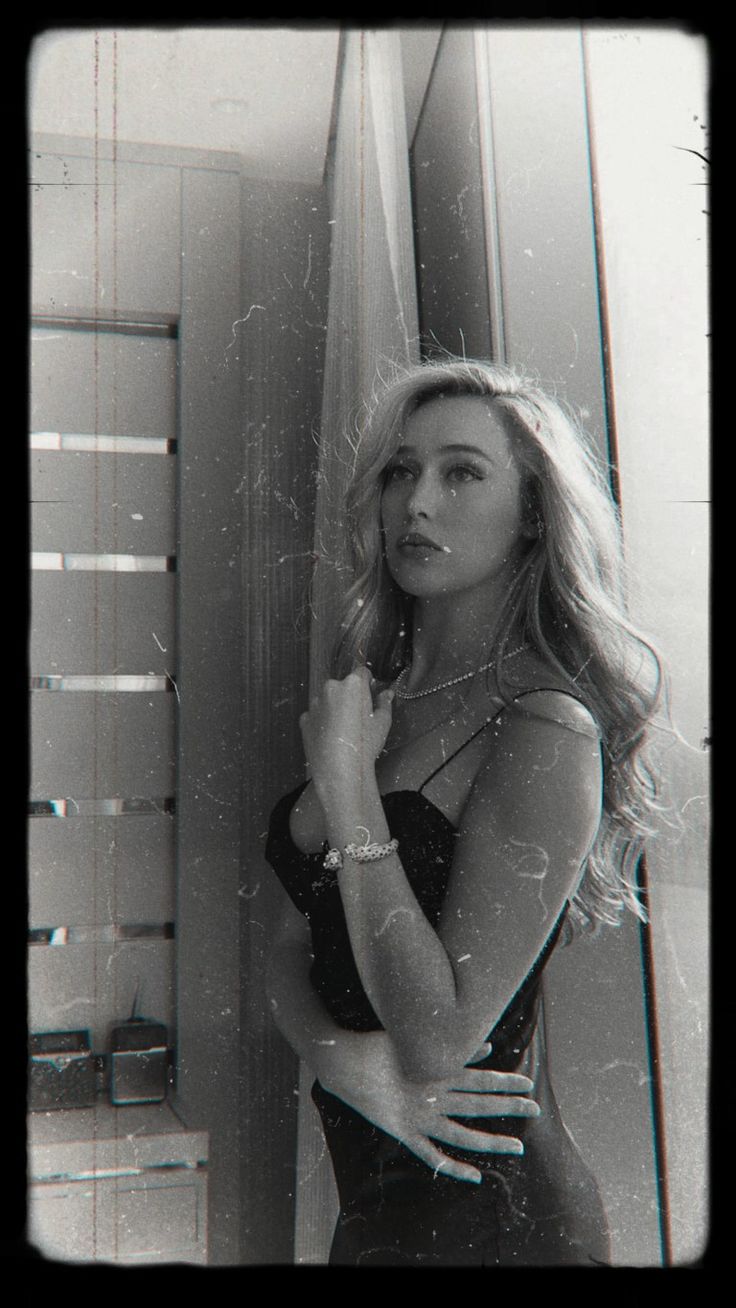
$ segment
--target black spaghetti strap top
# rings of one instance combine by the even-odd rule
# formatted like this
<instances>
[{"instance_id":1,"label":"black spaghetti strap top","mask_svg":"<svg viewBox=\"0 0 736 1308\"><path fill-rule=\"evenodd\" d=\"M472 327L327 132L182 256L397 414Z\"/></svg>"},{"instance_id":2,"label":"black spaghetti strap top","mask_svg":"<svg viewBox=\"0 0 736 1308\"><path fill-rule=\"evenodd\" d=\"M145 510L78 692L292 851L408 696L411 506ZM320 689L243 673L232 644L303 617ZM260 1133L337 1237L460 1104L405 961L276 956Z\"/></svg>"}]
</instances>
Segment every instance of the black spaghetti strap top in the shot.
<instances>
[{"instance_id":1,"label":"black spaghetti strap top","mask_svg":"<svg viewBox=\"0 0 736 1308\"><path fill-rule=\"evenodd\" d=\"M357 1031L379 1030L382 1026L365 992L352 953L336 872L323 868L323 851L305 854L293 843L288 818L296 801L309 783L305 781L279 801L271 814L265 855L297 908L310 922L314 959L309 978L336 1024ZM421 908L433 928L437 927L449 880L457 829L447 816L422 793L428 782L507 708L505 704L494 717L489 719L427 778L419 790L395 790L381 796L390 832L400 841L402 867ZM519 1065L536 1027L541 972L560 934L567 909L566 903L556 921L550 922L550 932L538 958L490 1036L494 1049L489 1059L477 1065L510 1071Z\"/></svg>"}]
</instances>

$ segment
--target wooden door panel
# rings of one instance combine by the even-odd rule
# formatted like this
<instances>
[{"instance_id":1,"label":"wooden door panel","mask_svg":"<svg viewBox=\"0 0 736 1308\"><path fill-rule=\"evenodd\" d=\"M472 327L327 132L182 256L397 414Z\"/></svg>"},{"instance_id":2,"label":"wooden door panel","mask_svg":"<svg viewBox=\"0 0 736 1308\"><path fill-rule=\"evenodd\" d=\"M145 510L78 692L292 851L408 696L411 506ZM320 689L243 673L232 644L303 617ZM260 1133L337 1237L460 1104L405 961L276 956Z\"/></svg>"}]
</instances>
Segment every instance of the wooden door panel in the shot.
<instances>
[{"instance_id":1,"label":"wooden door panel","mask_svg":"<svg viewBox=\"0 0 736 1308\"><path fill-rule=\"evenodd\" d=\"M163 797L173 794L175 779L174 737L175 695L162 692L155 694L120 694L56 693L37 691L32 695L31 718L33 748L31 752L31 799L133 797Z\"/></svg>"},{"instance_id":2,"label":"wooden door panel","mask_svg":"<svg viewBox=\"0 0 736 1308\"><path fill-rule=\"evenodd\" d=\"M29 834L29 925L36 928L54 924L77 926L98 922L163 923L175 919L173 815L132 814L117 817L101 815L94 817L43 817L31 822Z\"/></svg>"},{"instance_id":3,"label":"wooden door panel","mask_svg":"<svg viewBox=\"0 0 736 1308\"><path fill-rule=\"evenodd\" d=\"M93 329L94 308L88 305L88 313L69 325L34 325L31 341L31 423L33 431L45 431L155 437L174 436L176 413L177 343L172 337L146 334L151 329L138 319L138 333Z\"/></svg>"},{"instance_id":4,"label":"wooden door panel","mask_svg":"<svg viewBox=\"0 0 736 1308\"><path fill-rule=\"evenodd\" d=\"M59 574L55 572L35 572L32 577L31 598L32 625L30 645L31 675L72 674L174 675L176 667L175 608L175 575L166 572L146 573L127 573L70 571Z\"/></svg>"}]
</instances>

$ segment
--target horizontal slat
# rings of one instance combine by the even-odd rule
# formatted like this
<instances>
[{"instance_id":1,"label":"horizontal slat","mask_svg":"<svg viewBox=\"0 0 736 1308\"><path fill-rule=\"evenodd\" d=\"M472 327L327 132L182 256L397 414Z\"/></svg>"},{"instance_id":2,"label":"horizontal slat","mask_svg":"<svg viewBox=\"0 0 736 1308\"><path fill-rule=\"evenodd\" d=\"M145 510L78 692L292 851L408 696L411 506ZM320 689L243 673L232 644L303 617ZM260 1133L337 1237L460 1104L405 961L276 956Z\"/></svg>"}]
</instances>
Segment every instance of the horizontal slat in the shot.
<instances>
[{"instance_id":1,"label":"horizontal slat","mask_svg":"<svg viewBox=\"0 0 736 1308\"><path fill-rule=\"evenodd\" d=\"M31 429L43 431L163 438L175 438L177 342L169 340L34 328L31 334Z\"/></svg>"},{"instance_id":2,"label":"horizontal slat","mask_svg":"<svg viewBox=\"0 0 736 1308\"><path fill-rule=\"evenodd\" d=\"M130 573L171 572L175 570L175 559L170 556L159 556L124 554L91 554L33 551L31 555L31 566L33 570L40 571L125 572Z\"/></svg>"},{"instance_id":3,"label":"horizontal slat","mask_svg":"<svg viewBox=\"0 0 736 1308\"><path fill-rule=\"evenodd\" d=\"M76 553L129 553L147 555L166 555L175 553L175 491L176 461L174 457L149 458L145 456L33 451L31 455L31 542L33 550Z\"/></svg>"},{"instance_id":4,"label":"horizontal slat","mask_svg":"<svg viewBox=\"0 0 736 1308\"><path fill-rule=\"evenodd\" d=\"M180 169L87 158L34 152L32 163L32 300L34 308L58 315L78 305L114 306L121 310L134 307L140 312L178 315L180 306Z\"/></svg>"},{"instance_id":5,"label":"horizontal slat","mask_svg":"<svg viewBox=\"0 0 736 1308\"><path fill-rule=\"evenodd\" d=\"M28 825L29 899L29 926L59 923L82 925L98 922L146 923L167 921L174 916L174 822L172 817L159 816L86 818L72 816L59 821L31 820Z\"/></svg>"},{"instance_id":6,"label":"horizontal slat","mask_svg":"<svg viewBox=\"0 0 736 1308\"><path fill-rule=\"evenodd\" d=\"M167 438L136 436L116 436L103 434L33 431L29 435L29 448L34 451L120 454L154 456L168 455L176 453L176 441Z\"/></svg>"},{"instance_id":7,"label":"horizontal slat","mask_svg":"<svg viewBox=\"0 0 736 1308\"><path fill-rule=\"evenodd\" d=\"M170 692L175 690L175 682L171 676L137 675L115 675L52 675L32 676L30 680L32 690L54 693L65 692L90 693L137 693Z\"/></svg>"},{"instance_id":8,"label":"horizontal slat","mask_svg":"<svg viewBox=\"0 0 736 1308\"><path fill-rule=\"evenodd\" d=\"M174 796L169 797L135 798L114 798L76 799L50 798L28 801L28 813L30 818L61 818L110 816L136 818L148 815L172 815L176 812Z\"/></svg>"},{"instance_id":9,"label":"horizontal slat","mask_svg":"<svg viewBox=\"0 0 736 1308\"><path fill-rule=\"evenodd\" d=\"M34 572L31 579L31 613L30 670L32 675L100 674L151 675L174 674L176 665L175 630L175 575L168 573L144 574L65 573Z\"/></svg>"},{"instance_id":10,"label":"horizontal slat","mask_svg":"<svg viewBox=\"0 0 736 1308\"><path fill-rule=\"evenodd\" d=\"M160 939L166 940L175 938L175 925L173 921L162 923L142 923L132 924L122 923L81 925L57 925L29 928L28 937L30 946L41 948L58 948L90 943L98 944Z\"/></svg>"},{"instance_id":11,"label":"horizontal slat","mask_svg":"<svg viewBox=\"0 0 736 1308\"><path fill-rule=\"evenodd\" d=\"M164 1022L171 1033L175 1009L174 954L176 942L168 940L100 944L84 944L62 948L28 948L29 1027L30 1031L89 1029L93 1048L101 1052L107 1048L110 1027L125 1020L130 1014L137 985L140 980L140 1011L143 1016Z\"/></svg>"},{"instance_id":12,"label":"horizontal slat","mask_svg":"<svg viewBox=\"0 0 736 1308\"><path fill-rule=\"evenodd\" d=\"M53 1181L62 1178L72 1181L95 1175L133 1170L150 1172L159 1168L156 1183L162 1183L168 1174L175 1185L183 1181L182 1171L199 1172L208 1159L208 1137L206 1132L186 1131L168 1103L114 1107L101 1098L93 1107L79 1109L72 1113L34 1112L28 1118L28 1162L31 1181L45 1183L43 1193L52 1188Z\"/></svg>"},{"instance_id":13,"label":"horizontal slat","mask_svg":"<svg viewBox=\"0 0 736 1308\"><path fill-rule=\"evenodd\" d=\"M174 789L176 695L139 696L113 695L54 695L34 694L31 698L31 799L45 799L59 796L89 798L99 795L148 796L171 794Z\"/></svg>"},{"instance_id":14,"label":"horizontal slat","mask_svg":"<svg viewBox=\"0 0 736 1308\"><path fill-rule=\"evenodd\" d=\"M122 315L105 316L104 311L86 316L62 316L47 313L35 313L32 317L33 326L49 330L53 328L71 331L92 331L99 334L106 332L120 334L166 338L176 338L178 334L178 323L173 316L159 316L155 317L139 315L134 317Z\"/></svg>"}]
</instances>

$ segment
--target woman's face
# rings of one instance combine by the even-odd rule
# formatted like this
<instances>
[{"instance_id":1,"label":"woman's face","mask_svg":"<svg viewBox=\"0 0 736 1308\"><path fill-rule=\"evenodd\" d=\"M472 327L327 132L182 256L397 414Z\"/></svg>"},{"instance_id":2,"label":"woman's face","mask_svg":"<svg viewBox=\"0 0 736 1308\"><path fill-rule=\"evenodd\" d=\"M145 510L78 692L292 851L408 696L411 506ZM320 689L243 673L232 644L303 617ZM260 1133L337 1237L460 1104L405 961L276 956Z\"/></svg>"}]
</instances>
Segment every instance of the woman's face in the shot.
<instances>
[{"instance_id":1,"label":"woman's face","mask_svg":"<svg viewBox=\"0 0 736 1308\"><path fill-rule=\"evenodd\" d=\"M401 445L386 468L381 510L387 566L394 581L405 592L420 598L455 593L510 579L525 551L532 531L524 520L521 470L501 414L490 399L478 396L452 395L432 398L411 414L404 427Z\"/></svg>"}]
</instances>

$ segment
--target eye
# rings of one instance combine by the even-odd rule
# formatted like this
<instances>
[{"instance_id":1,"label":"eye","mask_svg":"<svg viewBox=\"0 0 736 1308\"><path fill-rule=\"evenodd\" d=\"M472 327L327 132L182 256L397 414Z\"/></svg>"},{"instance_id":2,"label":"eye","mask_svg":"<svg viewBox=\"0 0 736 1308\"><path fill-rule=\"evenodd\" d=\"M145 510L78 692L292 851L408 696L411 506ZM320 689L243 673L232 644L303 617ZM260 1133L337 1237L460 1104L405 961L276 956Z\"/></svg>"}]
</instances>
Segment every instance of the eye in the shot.
<instances>
[{"instance_id":1,"label":"eye","mask_svg":"<svg viewBox=\"0 0 736 1308\"><path fill-rule=\"evenodd\" d=\"M483 477L479 470L469 465L454 465L448 469L447 476L454 481L467 482L474 480L482 480Z\"/></svg>"},{"instance_id":2,"label":"eye","mask_svg":"<svg viewBox=\"0 0 736 1308\"><path fill-rule=\"evenodd\" d=\"M413 475L413 471L407 464L395 463L388 466L385 470L384 477L387 484L393 481L397 481L406 480Z\"/></svg>"}]
</instances>

